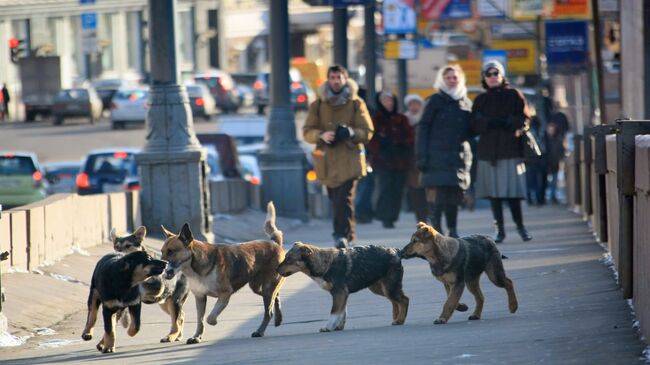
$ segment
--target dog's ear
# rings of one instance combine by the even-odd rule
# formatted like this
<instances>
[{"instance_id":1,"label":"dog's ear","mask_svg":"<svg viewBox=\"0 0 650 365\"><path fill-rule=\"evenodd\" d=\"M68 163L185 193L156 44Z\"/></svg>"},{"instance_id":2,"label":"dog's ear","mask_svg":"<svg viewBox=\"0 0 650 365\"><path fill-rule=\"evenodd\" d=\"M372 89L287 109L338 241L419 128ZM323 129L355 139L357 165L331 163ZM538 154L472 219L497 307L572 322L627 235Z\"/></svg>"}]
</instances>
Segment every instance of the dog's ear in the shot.
<instances>
[{"instance_id":1,"label":"dog's ear","mask_svg":"<svg viewBox=\"0 0 650 365\"><path fill-rule=\"evenodd\" d=\"M116 229L117 228L113 227L110 232L109 235L109 239L112 243L116 243L115 242L117 238L116 231Z\"/></svg>"},{"instance_id":2,"label":"dog's ear","mask_svg":"<svg viewBox=\"0 0 650 365\"><path fill-rule=\"evenodd\" d=\"M310 247L301 243L296 244L299 245L301 253L303 257L307 257L311 256L314 252L314 250Z\"/></svg>"},{"instance_id":3,"label":"dog's ear","mask_svg":"<svg viewBox=\"0 0 650 365\"><path fill-rule=\"evenodd\" d=\"M187 245L193 241L194 239L193 235L188 224L186 222L183 226L179 235L179 239L186 245Z\"/></svg>"},{"instance_id":4,"label":"dog's ear","mask_svg":"<svg viewBox=\"0 0 650 365\"><path fill-rule=\"evenodd\" d=\"M417 229L419 230L423 228L423 227L427 227L427 224L424 222L421 221L417 223Z\"/></svg>"},{"instance_id":5,"label":"dog's ear","mask_svg":"<svg viewBox=\"0 0 650 365\"><path fill-rule=\"evenodd\" d=\"M166 237L167 238L174 237L175 235L174 233L168 230L162 225L161 226L162 230Z\"/></svg>"},{"instance_id":6,"label":"dog's ear","mask_svg":"<svg viewBox=\"0 0 650 365\"><path fill-rule=\"evenodd\" d=\"M136 230L133 234L133 235L138 241L142 242L145 238L147 231L146 233L146 228L145 226L141 226L136 229Z\"/></svg>"}]
</instances>

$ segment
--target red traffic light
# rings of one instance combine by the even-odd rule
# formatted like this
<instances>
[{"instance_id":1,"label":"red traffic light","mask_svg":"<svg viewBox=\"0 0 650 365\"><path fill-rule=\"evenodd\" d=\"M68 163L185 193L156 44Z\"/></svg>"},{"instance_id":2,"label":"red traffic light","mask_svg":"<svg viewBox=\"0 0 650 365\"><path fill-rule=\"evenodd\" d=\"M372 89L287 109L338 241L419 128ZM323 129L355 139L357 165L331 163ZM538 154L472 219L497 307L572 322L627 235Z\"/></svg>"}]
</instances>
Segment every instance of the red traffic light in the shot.
<instances>
[{"instance_id":1,"label":"red traffic light","mask_svg":"<svg viewBox=\"0 0 650 365\"><path fill-rule=\"evenodd\" d=\"M15 49L16 48L20 45L20 41L17 38L13 37L9 39L9 46L11 49Z\"/></svg>"}]
</instances>

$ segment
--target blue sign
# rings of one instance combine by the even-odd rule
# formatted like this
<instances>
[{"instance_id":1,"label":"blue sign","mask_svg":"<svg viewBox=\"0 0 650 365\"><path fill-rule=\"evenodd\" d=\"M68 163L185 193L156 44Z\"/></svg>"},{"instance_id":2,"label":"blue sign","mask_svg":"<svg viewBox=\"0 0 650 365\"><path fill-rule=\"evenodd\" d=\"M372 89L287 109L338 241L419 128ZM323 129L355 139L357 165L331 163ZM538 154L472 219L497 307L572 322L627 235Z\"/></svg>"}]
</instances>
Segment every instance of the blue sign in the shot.
<instances>
[{"instance_id":1,"label":"blue sign","mask_svg":"<svg viewBox=\"0 0 650 365\"><path fill-rule=\"evenodd\" d=\"M370 0L331 0L331 3L333 7L344 7L358 5L367 5L369 1Z\"/></svg>"},{"instance_id":2,"label":"blue sign","mask_svg":"<svg viewBox=\"0 0 650 365\"><path fill-rule=\"evenodd\" d=\"M491 60L495 60L500 62L504 67L506 74L507 74L507 50L489 49L485 49L482 53L482 64L484 64Z\"/></svg>"},{"instance_id":3,"label":"blue sign","mask_svg":"<svg viewBox=\"0 0 650 365\"><path fill-rule=\"evenodd\" d=\"M84 29L88 30L92 30L97 28L97 14L95 13L82 13L81 16L81 28Z\"/></svg>"},{"instance_id":4,"label":"blue sign","mask_svg":"<svg viewBox=\"0 0 650 365\"><path fill-rule=\"evenodd\" d=\"M545 23L546 45L546 53L548 65L552 67L566 65L578 65L585 64L588 59L588 44L589 42L587 21L548 21Z\"/></svg>"},{"instance_id":5,"label":"blue sign","mask_svg":"<svg viewBox=\"0 0 650 365\"><path fill-rule=\"evenodd\" d=\"M440 17L440 19L457 19L472 18L472 5L470 0L452 0L446 7Z\"/></svg>"}]
</instances>

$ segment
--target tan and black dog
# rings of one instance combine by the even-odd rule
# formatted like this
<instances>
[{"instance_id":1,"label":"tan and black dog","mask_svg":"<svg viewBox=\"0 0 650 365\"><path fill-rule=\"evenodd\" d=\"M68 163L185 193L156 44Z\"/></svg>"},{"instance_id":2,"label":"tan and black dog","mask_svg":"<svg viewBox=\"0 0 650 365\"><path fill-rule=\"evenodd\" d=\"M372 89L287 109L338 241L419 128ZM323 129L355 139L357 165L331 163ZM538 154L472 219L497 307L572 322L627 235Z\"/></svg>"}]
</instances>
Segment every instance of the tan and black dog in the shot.
<instances>
[{"instance_id":1,"label":"tan and black dog","mask_svg":"<svg viewBox=\"0 0 650 365\"><path fill-rule=\"evenodd\" d=\"M140 328L141 299L138 285L149 277L159 275L164 272L167 263L153 258L145 252L140 251L127 254L113 253L103 256L97 263L93 273L88 300L88 312L87 321L81 337L86 341L92 340L93 328L96 322L98 309L101 303L105 332L103 338L97 345L97 349L104 353L110 353L115 351L115 325L117 314L127 308L132 319L127 332L129 336L135 336Z\"/></svg>"},{"instance_id":2,"label":"tan and black dog","mask_svg":"<svg viewBox=\"0 0 650 365\"><path fill-rule=\"evenodd\" d=\"M184 315L183 306L189 294L189 285L186 277L182 273L171 279L167 279L162 275L150 277L139 285L142 302L146 304L154 304L158 303L163 311L169 315L171 320L171 328L169 334L161 339L161 342L169 342L180 341L182 337L185 314ZM111 230L110 235L115 251L119 252L128 253L139 251L144 251L154 256L152 252L146 248L143 242L146 236L146 227L141 226L131 234L117 236L115 227ZM125 314L122 318L129 318Z\"/></svg>"},{"instance_id":3,"label":"tan and black dog","mask_svg":"<svg viewBox=\"0 0 650 365\"><path fill-rule=\"evenodd\" d=\"M227 306L231 295L248 283L253 292L263 297L264 307L264 318L258 329L252 333L252 337L262 337L271 318L275 315L275 326L280 326L282 319L279 291L285 279L274 270L284 258L284 252L282 248L282 232L278 230L275 224L275 209L271 201L267 207L267 216L264 226L264 230L271 240L255 240L234 245L218 244L211 244L195 240L188 225L184 225L178 235L162 228L167 237L162 248L162 258L168 261L168 268L165 274L170 279L180 271L186 275L195 298L197 310L197 329L193 337L188 339L187 343L199 343L202 339L204 328L203 319L205 315L207 296L218 297L217 302L207 318L207 324L216 325L218 316Z\"/></svg>"},{"instance_id":4,"label":"tan and black dog","mask_svg":"<svg viewBox=\"0 0 650 365\"><path fill-rule=\"evenodd\" d=\"M502 261L502 257L493 240L486 236L474 235L458 239L444 236L427 224L420 222L408 245L403 248L401 254L402 258L421 257L429 262L431 271L435 278L444 283L448 296L439 319L434 320L434 324L446 324L454 310L459 307L459 302L466 284L476 301L476 308L468 320L477 320L481 318L484 301L484 297L480 288L480 276L484 271L492 283L501 288L505 288L508 295L509 309L511 313L517 312L518 304L512 281L506 275Z\"/></svg>"},{"instance_id":5,"label":"tan and black dog","mask_svg":"<svg viewBox=\"0 0 650 365\"><path fill-rule=\"evenodd\" d=\"M296 242L277 269L281 275L288 276L300 271L306 274L332 295L333 301L330 318L326 326L320 329L321 333L344 329L346 318L346 308L348 295L368 287L373 293L386 297L391 301L393 308L392 313L393 325L400 325L404 323L407 315L409 299L403 292L402 288L403 268L397 249L370 245L343 249L331 248L321 248L312 245Z\"/></svg>"}]
</instances>

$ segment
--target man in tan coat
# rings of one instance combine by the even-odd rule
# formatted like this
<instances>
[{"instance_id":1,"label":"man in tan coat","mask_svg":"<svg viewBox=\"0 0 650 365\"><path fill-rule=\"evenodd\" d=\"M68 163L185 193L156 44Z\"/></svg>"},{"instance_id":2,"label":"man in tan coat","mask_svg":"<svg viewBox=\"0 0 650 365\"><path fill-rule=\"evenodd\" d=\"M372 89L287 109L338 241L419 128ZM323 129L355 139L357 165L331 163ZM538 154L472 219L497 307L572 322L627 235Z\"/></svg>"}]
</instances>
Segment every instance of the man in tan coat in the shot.
<instances>
[{"instance_id":1,"label":"man in tan coat","mask_svg":"<svg viewBox=\"0 0 650 365\"><path fill-rule=\"evenodd\" d=\"M358 85L348 78L347 70L343 66L336 65L329 67L327 74L328 81L319 88L319 99L312 103L303 130L304 141L317 145L313 153L315 170L320 182L327 187L329 196L333 206L333 235L336 247L343 248L355 239L354 194L358 178L366 175L366 166L364 145L372 138L373 126L366 104L358 95Z\"/></svg>"}]
</instances>

